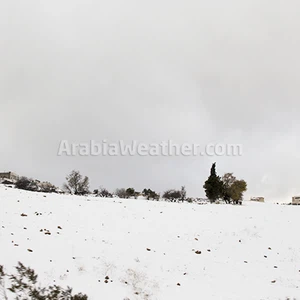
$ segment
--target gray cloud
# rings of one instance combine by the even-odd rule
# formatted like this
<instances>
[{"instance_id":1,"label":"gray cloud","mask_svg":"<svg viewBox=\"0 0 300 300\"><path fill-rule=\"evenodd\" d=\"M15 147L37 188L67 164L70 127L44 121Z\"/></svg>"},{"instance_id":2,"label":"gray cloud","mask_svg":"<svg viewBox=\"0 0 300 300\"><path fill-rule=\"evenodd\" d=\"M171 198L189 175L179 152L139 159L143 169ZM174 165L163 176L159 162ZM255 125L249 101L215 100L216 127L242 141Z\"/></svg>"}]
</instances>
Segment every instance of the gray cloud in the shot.
<instances>
[{"instance_id":1,"label":"gray cloud","mask_svg":"<svg viewBox=\"0 0 300 300\"><path fill-rule=\"evenodd\" d=\"M248 195L264 195L269 199L288 200L294 194L300 194L298 183L299 149L299 86L300 54L299 15L300 5L299 1L216 1L153 1L146 3L139 1L84 2L74 1L52 1L47 3L30 0L0 3L0 113L2 124L0 128L1 141L0 158L1 168L61 184L66 173L75 168L90 176L95 187L101 184L111 189L123 186L134 186L138 189L150 186L158 190L186 185L191 195L203 196L202 185L208 174L211 163L216 160L219 174L230 171L249 182ZM210 143L238 143L243 145L243 157L79 157L56 157L60 139L80 142L105 139L114 141L119 139L152 142L170 139L179 142Z\"/></svg>"}]
</instances>

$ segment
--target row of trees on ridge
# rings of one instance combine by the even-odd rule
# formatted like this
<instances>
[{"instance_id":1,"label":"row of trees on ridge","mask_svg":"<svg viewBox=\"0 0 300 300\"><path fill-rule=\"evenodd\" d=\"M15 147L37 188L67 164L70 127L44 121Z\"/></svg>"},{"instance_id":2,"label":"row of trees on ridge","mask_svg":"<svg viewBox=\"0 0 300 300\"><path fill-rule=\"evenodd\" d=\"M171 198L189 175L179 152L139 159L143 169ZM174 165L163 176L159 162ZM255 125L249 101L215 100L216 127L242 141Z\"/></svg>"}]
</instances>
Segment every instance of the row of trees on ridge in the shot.
<instances>
[{"instance_id":1,"label":"row of trees on ridge","mask_svg":"<svg viewBox=\"0 0 300 300\"><path fill-rule=\"evenodd\" d=\"M203 185L207 198L213 203L217 201L222 200L226 203L241 204L243 198L243 194L247 189L247 183L243 180L239 180L231 173L226 173L221 177L217 175L216 168L216 163L213 163L210 171L210 175ZM114 193L109 192L108 190L102 187L93 191L94 196L110 198L115 197L126 199L131 198L138 198L139 196L143 196L149 200L158 200L161 198L171 202L183 202L185 201L192 202L196 199L191 198L187 198L187 193L185 188L183 185L180 190L174 189L170 189L166 191L161 195L149 188L145 188L142 192L138 192L132 187L126 189L122 188L116 189ZM90 189L89 178L86 176L82 176L79 171L74 170L66 177L66 181L63 186L63 191L70 194L77 195L86 195L90 194ZM25 177L21 177L15 184L17 188L31 191L50 192L63 192L48 182L42 182Z\"/></svg>"}]
</instances>

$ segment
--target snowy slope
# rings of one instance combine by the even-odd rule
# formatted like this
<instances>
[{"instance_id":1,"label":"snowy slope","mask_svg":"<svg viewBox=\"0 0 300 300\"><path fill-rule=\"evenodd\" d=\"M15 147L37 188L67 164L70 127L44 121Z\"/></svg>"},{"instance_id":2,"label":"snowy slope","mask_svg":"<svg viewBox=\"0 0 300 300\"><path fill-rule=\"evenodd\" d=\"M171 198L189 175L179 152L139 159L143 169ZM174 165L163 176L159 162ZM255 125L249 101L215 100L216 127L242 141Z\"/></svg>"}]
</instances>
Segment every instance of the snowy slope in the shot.
<instances>
[{"instance_id":1,"label":"snowy slope","mask_svg":"<svg viewBox=\"0 0 300 300\"><path fill-rule=\"evenodd\" d=\"M64 287L68 285L74 288L74 292L85 292L91 300L177 299L225 299L236 300L259 299L300 299L300 240L299 236L300 222L300 207L246 202L243 206L182 204L136 200L107 199L26 192L0 186L0 264L4 265L7 271L12 271L18 261L35 269L44 284L58 284ZM44 230L49 230L52 235L46 235ZM109 282L105 283L105 276L109 276Z\"/></svg>"}]
</instances>

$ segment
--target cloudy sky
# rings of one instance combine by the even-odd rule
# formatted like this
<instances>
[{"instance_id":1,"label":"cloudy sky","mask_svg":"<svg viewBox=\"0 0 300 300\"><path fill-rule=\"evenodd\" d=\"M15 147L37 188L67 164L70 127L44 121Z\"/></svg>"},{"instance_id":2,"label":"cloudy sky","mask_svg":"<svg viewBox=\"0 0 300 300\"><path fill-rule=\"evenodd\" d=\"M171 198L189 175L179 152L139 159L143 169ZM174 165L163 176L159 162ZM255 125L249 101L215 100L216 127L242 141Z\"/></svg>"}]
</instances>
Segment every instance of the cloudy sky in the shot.
<instances>
[{"instance_id":1,"label":"cloudy sky","mask_svg":"<svg viewBox=\"0 0 300 300\"><path fill-rule=\"evenodd\" d=\"M148 187L160 191L185 185L190 196L205 196L202 186L208 175L211 164L216 160L218 173L232 172L249 183L246 197L263 195L269 200L290 200L291 195L300 194L299 170L300 166L300 125L299 120L300 72L300 2L296 0L241 0L133 1L57 1L1 1L0 8L0 134L1 138L0 157L0 170L12 170L22 175L49 181L61 186L67 173L76 168L90 177L92 189L101 185L111 189L133 186L138 190ZM204 146L209 143L236 143L243 145L243 155L239 157L77 157L56 156L61 139L79 143L91 140L120 140L153 143L171 139L178 143L197 143Z\"/></svg>"}]
</instances>

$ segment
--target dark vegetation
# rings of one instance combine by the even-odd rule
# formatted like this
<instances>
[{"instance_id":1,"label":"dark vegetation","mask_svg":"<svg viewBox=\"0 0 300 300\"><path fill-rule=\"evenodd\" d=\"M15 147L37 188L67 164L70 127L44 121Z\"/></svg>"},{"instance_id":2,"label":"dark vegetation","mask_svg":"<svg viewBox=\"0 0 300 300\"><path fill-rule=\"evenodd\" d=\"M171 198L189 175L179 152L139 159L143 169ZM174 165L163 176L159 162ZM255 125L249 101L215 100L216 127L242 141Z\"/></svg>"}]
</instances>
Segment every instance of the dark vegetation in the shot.
<instances>
[{"instance_id":1,"label":"dark vegetation","mask_svg":"<svg viewBox=\"0 0 300 300\"><path fill-rule=\"evenodd\" d=\"M4 272L4 267L0 265L0 293L1 299L8 300L7 291L13 294L16 300L80 300L86 300L88 299L87 295L81 293L73 295L72 288L68 287L65 289L59 286L55 285L46 287L42 287L38 280L38 276L32 268L25 267L20 261L16 267L16 274L8 274ZM8 287L6 287L6 283L9 283Z\"/></svg>"},{"instance_id":2,"label":"dark vegetation","mask_svg":"<svg viewBox=\"0 0 300 300\"><path fill-rule=\"evenodd\" d=\"M231 173L226 173L221 177L217 175L216 168L216 163L213 163L211 168L209 177L205 182L203 187L207 198L212 204L221 201L227 204L242 204L243 196L244 193L247 189L247 184L243 179L239 180ZM73 170L66 178L66 182L63 186L63 191L60 190L49 182L42 182L25 177L21 177L15 182L15 187L19 189L49 193L58 192L63 192L76 195L90 195L89 184L89 178L86 176L82 176L79 171ZM122 188L116 189L114 193L109 192L106 188L101 187L93 191L93 193L96 197L109 198L118 197L116 198L128 199L132 198L137 199L140 195L149 200L159 201L161 199L172 202L187 202L191 203L200 201L203 205L203 199L187 197L186 187L182 186L181 189L172 189L166 190L160 197L160 194L149 188L145 188L141 193L130 187L126 189Z\"/></svg>"},{"instance_id":3,"label":"dark vegetation","mask_svg":"<svg viewBox=\"0 0 300 300\"><path fill-rule=\"evenodd\" d=\"M247 183L243 180L238 180L232 173L228 173L224 174L222 178L216 174L216 163L214 163L211 168L210 175L206 181L203 187L204 187L207 198L213 203L220 199L227 203L238 204L242 204L243 197L243 193L247 190Z\"/></svg>"}]
</instances>

